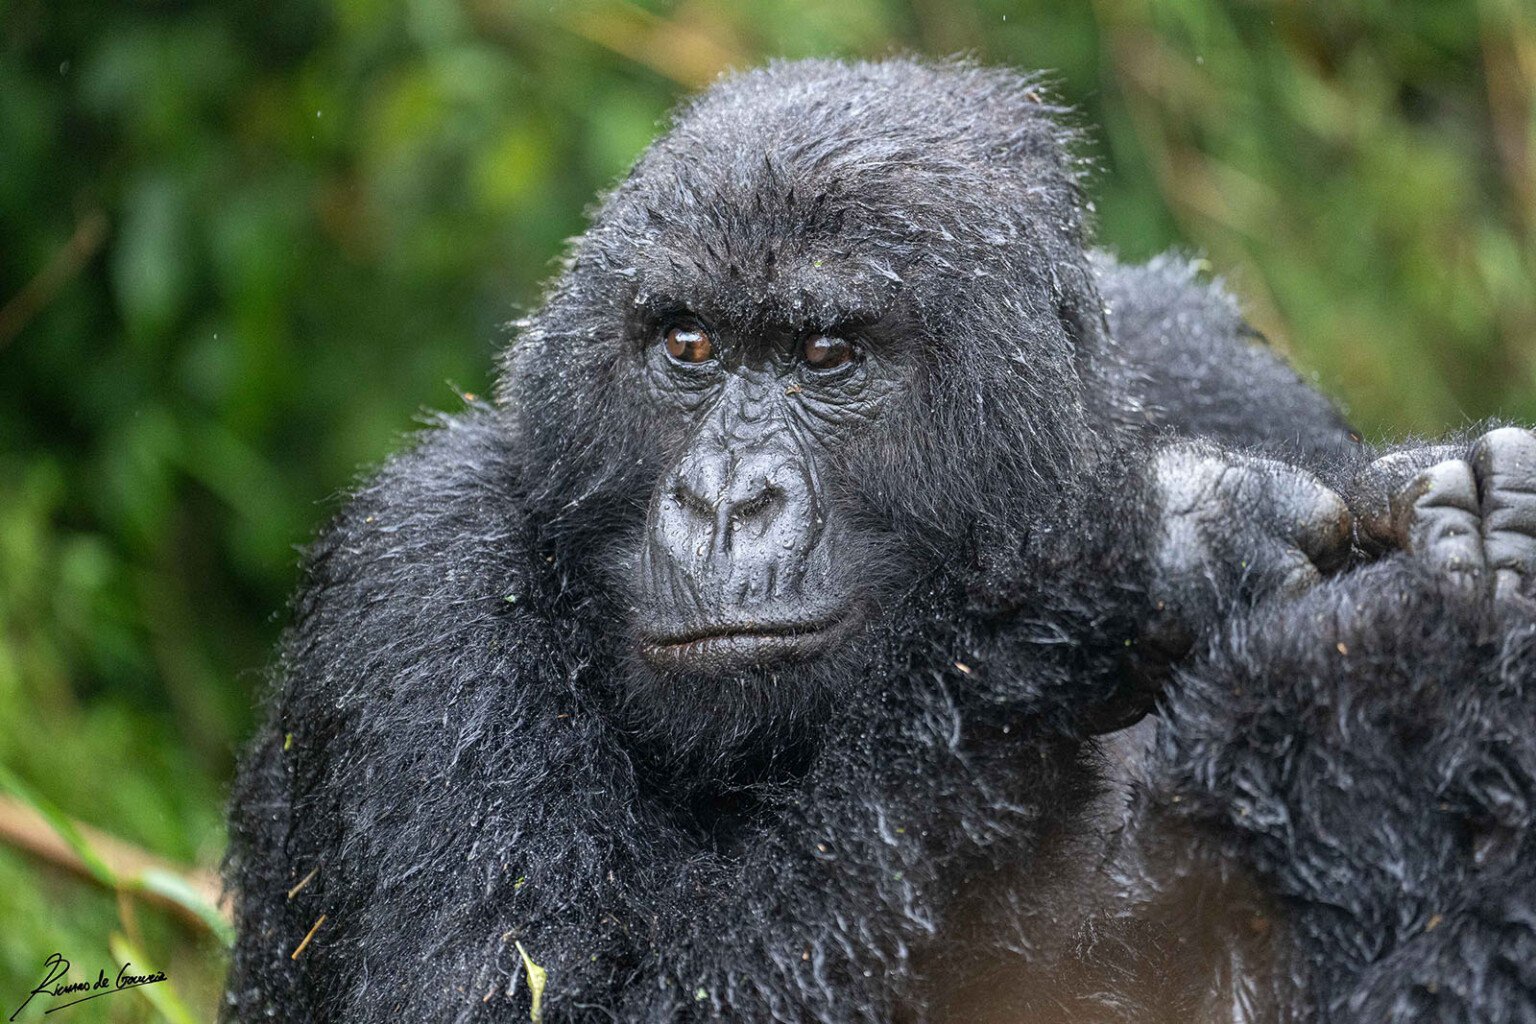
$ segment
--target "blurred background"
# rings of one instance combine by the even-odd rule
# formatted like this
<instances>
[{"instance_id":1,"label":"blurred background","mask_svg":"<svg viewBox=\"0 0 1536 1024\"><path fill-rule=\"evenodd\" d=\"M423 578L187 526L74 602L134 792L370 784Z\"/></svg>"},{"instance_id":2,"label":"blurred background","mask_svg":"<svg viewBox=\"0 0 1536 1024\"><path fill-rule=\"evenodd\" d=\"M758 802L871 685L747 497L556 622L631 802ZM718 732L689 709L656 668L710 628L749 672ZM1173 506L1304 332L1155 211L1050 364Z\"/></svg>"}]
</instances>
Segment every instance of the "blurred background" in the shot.
<instances>
[{"instance_id":1,"label":"blurred background","mask_svg":"<svg viewBox=\"0 0 1536 1024\"><path fill-rule=\"evenodd\" d=\"M1087 129L1101 242L1136 260L1174 245L1204 254L1241 295L1255 322L1376 436L1452 428L1491 414L1536 421L1536 21L1526 0L1164 0L975 0L767 0L755 3L390 0L0 0L0 723L0 1009L9 1015L60 951L87 977L125 961L166 969L171 983L71 1008L74 1021L212 1018L222 973L221 928L208 887L222 850L221 806L306 540L358 472L397 445L418 414L484 391L504 323L531 304L594 194L613 183L657 130L673 102L725 70L778 56L970 53L985 62L1048 69Z\"/></svg>"}]
</instances>

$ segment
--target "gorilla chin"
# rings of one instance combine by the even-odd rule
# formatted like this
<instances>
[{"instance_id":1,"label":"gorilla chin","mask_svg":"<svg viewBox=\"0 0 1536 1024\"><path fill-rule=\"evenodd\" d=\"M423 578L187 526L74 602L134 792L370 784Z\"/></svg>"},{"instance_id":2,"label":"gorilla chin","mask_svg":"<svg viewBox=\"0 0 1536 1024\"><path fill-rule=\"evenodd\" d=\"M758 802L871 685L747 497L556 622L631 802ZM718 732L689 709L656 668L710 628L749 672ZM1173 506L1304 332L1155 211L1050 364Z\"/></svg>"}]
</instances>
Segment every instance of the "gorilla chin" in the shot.
<instances>
[{"instance_id":1,"label":"gorilla chin","mask_svg":"<svg viewBox=\"0 0 1536 1024\"><path fill-rule=\"evenodd\" d=\"M621 685L613 715L644 762L663 770L682 799L705 797L748 783L784 777L798 771L820 746L824 723L837 706L847 701L859 678L851 662L862 656L861 630L844 620L812 633L799 636L738 632L669 644L642 642Z\"/></svg>"},{"instance_id":2,"label":"gorilla chin","mask_svg":"<svg viewBox=\"0 0 1536 1024\"><path fill-rule=\"evenodd\" d=\"M802 572L816 551L774 549L742 542L716 552L719 557L685 566L654 561L642 565L630 632L631 667L623 676L618 711L625 728L656 761L673 766L694 794L750 778L764 779L802 762L816 747L824 719L864 674L877 626L875 593L838 584L824 574ZM730 580L762 581L764 586L730 585Z\"/></svg>"}]
</instances>

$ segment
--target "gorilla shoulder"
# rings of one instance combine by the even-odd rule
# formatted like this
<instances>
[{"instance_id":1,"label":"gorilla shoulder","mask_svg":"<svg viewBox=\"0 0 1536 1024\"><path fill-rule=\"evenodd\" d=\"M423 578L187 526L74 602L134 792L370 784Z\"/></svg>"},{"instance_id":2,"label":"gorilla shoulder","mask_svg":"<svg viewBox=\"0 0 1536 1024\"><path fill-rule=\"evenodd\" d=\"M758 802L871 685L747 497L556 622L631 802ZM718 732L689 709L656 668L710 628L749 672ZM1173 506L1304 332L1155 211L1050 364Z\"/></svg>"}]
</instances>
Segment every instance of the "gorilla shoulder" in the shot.
<instances>
[{"instance_id":1,"label":"gorilla shoulder","mask_svg":"<svg viewBox=\"0 0 1536 1024\"><path fill-rule=\"evenodd\" d=\"M1199 262L1165 253L1142 265L1127 265L1100 251L1092 261L1114 344L1110 371L1124 376L1122 387L1113 390L1130 401L1125 414L1137 427L1298 458L1312 469L1360 459L1364 454L1353 431L1336 405L1304 379L1242 316L1236 301L1219 280L1201 281Z\"/></svg>"},{"instance_id":2,"label":"gorilla shoulder","mask_svg":"<svg viewBox=\"0 0 1536 1024\"><path fill-rule=\"evenodd\" d=\"M375 658L409 636L449 645L455 637L441 626L472 623L481 617L449 613L481 605L491 611L516 592L533 571L526 545L517 542L525 527L514 442L501 412L477 403L459 413L435 415L407 449L393 456L359 489L306 553L305 584L296 600L293 627L286 647L326 661L363 656ZM332 678L324 673L311 673L312 681Z\"/></svg>"}]
</instances>

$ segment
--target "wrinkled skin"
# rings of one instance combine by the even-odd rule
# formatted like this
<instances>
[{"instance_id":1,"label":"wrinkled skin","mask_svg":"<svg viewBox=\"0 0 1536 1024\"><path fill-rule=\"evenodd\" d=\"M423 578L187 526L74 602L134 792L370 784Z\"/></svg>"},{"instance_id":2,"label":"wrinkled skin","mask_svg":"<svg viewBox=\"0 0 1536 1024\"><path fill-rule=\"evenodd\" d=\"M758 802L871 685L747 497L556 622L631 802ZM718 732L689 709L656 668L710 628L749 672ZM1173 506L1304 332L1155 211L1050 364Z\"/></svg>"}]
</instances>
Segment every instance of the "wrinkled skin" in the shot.
<instances>
[{"instance_id":1,"label":"wrinkled skin","mask_svg":"<svg viewBox=\"0 0 1536 1024\"><path fill-rule=\"evenodd\" d=\"M1359 527L1366 543L1377 549L1399 548L1418 556L1474 592L1491 587L1498 599L1517 602L1536 567L1536 495L1531 486L1536 467L1536 439L1529 430L1507 427L1486 433L1464 453L1451 446L1429 446L1388 456L1372 464L1361 476L1361 485L1373 499L1362 511Z\"/></svg>"},{"instance_id":2,"label":"wrinkled skin","mask_svg":"<svg viewBox=\"0 0 1536 1024\"><path fill-rule=\"evenodd\" d=\"M1192 443L1165 447L1156 456L1154 474L1159 527L1153 548L1155 557L1151 596L1158 613L1148 630L1149 636L1174 654L1187 651L1197 637L1239 593L1251 598L1300 594L1350 559L1352 519L1346 502L1310 474L1277 461L1218 451Z\"/></svg>"},{"instance_id":3,"label":"wrinkled skin","mask_svg":"<svg viewBox=\"0 0 1536 1024\"><path fill-rule=\"evenodd\" d=\"M669 312L645 316L632 326L644 394L681 442L654 484L638 552L622 554L632 640L642 656L645 681L631 686L719 688L723 679L740 678L745 687L767 689L804 680L793 700L809 708L833 698L832 685L798 669L846 646L886 596L873 569L882 560L907 564L900 551L855 528L840 508L839 477L850 453L866 442L888 406L897 404L916 373L912 358L874 325L857 325L842 317L835 336L796 320L734 319L727 313L705 324L692 309L721 307L707 292L694 288L665 305ZM756 703L735 718L723 716L665 751L680 756L702 743L712 756L789 742L783 728L801 715L786 716L775 705ZM665 339L680 323L710 346L708 359L685 361L668 354ZM814 367L803 350L814 344L839 348L839 366Z\"/></svg>"},{"instance_id":4,"label":"wrinkled skin","mask_svg":"<svg viewBox=\"0 0 1536 1024\"><path fill-rule=\"evenodd\" d=\"M785 64L724 81L686 110L605 201L505 358L496 402L448 416L362 488L312 549L261 731L245 758L233 802L229 873L239 927L225 1016L277 1021L521 1020L537 1005L544 1021L1379 1020L1382 1007L1431 1019L1528 1020L1536 1004L1502 959L1529 939L1533 733L1506 724L1530 716L1536 643L1531 637L1533 438L1523 429L1381 454L1355 441L1339 413L1252 335L1224 293L1169 257L1135 269L1088 251L1071 140L1034 82L999 70L896 62ZM1421 953L1429 909L1456 917L1454 956ZM1489 834L1486 871L1455 859ZM1445 978L1441 996L1421 990L1426 963Z\"/></svg>"}]
</instances>

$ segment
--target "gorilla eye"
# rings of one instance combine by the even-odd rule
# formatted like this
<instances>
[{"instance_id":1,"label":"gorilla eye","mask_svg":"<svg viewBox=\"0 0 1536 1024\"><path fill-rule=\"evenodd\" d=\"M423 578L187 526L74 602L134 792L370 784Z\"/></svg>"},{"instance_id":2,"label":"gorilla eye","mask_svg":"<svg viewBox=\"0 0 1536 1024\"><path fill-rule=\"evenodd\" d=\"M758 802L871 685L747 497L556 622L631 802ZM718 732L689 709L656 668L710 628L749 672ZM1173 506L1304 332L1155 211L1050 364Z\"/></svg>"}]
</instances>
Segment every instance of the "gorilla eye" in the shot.
<instances>
[{"instance_id":1,"label":"gorilla eye","mask_svg":"<svg viewBox=\"0 0 1536 1024\"><path fill-rule=\"evenodd\" d=\"M803 342L802 355L807 365L816 370L830 370L841 366L853 359L857 351L853 343L843 338L831 335L818 333L807 336Z\"/></svg>"},{"instance_id":2,"label":"gorilla eye","mask_svg":"<svg viewBox=\"0 0 1536 1024\"><path fill-rule=\"evenodd\" d=\"M713 358L713 346L711 336L703 326L695 321L682 321L669 327L664 336L664 342L667 352L674 360L684 363L703 363Z\"/></svg>"}]
</instances>

